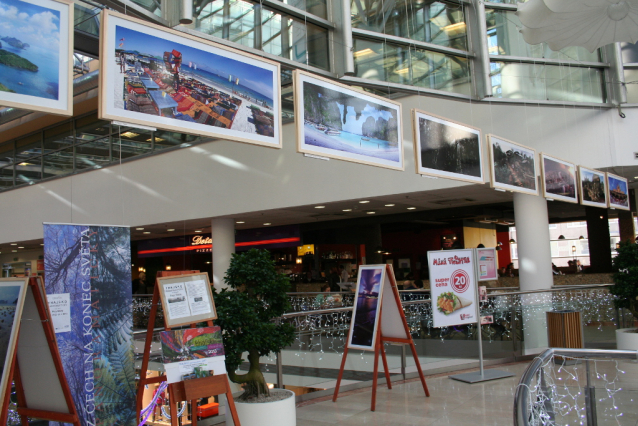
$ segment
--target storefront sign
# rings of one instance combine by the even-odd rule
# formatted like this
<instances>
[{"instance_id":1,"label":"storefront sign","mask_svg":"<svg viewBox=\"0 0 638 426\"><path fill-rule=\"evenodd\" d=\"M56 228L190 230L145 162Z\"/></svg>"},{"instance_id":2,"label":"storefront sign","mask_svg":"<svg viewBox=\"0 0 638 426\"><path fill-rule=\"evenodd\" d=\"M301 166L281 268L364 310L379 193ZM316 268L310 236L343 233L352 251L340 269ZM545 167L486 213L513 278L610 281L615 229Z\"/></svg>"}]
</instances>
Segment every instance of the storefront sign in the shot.
<instances>
[{"instance_id":1,"label":"storefront sign","mask_svg":"<svg viewBox=\"0 0 638 426\"><path fill-rule=\"evenodd\" d=\"M46 291L53 304L52 314L57 316L56 327L58 344L65 373L82 426L115 424L125 426L136 426L135 399L135 374L132 332L132 304L130 231L128 227L44 224L44 248L46 283ZM68 297L69 304L67 309L64 302ZM71 328L66 332L62 332L66 327Z\"/></svg>"},{"instance_id":2,"label":"storefront sign","mask_svg":"<svg viewBox=\"0 0 638 426\"><path fill-rule=\"evenodd\" d=\"M478 319L478 307L474 252L470 249L464 250L430 251L428 256L433 318L434 327L441 327L476 323Z\"/></svg>"}]
</instances>

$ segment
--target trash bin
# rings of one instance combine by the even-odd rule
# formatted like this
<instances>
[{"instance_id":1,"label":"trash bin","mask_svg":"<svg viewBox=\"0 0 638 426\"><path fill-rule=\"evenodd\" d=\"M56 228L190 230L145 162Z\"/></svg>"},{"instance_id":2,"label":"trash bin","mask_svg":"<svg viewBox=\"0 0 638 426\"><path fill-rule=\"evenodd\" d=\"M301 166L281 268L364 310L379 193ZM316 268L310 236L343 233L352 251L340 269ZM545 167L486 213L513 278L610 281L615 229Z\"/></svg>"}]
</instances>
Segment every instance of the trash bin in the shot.
<instances>
[{"instance_id":1,"label":"trash bin","mask_svg":"<svg viewBox=\"0 0 638 426\"><path fill-rule=\"evenodd\" d=\"M558 310L546 312L547 321L548 339L550 347L567 348L584 348L583 333L583 326L580 312L571 310Z\"/></svg>"}]
</instances>

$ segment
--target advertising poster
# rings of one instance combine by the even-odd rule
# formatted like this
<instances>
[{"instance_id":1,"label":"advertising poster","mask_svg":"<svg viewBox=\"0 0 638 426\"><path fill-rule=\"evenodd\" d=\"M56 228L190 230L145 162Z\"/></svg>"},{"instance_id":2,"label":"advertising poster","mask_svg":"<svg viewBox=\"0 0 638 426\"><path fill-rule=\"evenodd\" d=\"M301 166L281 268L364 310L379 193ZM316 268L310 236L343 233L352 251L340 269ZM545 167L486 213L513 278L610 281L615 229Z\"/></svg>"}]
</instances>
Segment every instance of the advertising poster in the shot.
<instances>
[{"instance_id":1,"label":"advertising poster","mask_svg":"<svg viewBox=\"0 0 638 426\"><path fill-rule=\"evenodd\" d=\"M44 224L45 287L50 301L69 299L70 331L57 330L56 336L64 370L82 426L106 425L137 426L135 408L136 389L132 329L132 304L130 230L126 227L55 224ZM67 308L60 308L57 318L64 318Z\"/></svg>"},{"instance_id":2,"label":"advertising poster","mask_svg":"<svg viewBox=\"0 0 638 426\"><path fill-rule=\"evenodd\" d=\"M498 280L498 274L497 257L495 248L477 248L477 254L478 270L479 274L478 281Z\"/></svg>"},{"instance_id":3,"label":"advertising poster","mask_svg":"<svg viewBox=\"0 0 638 426\"><path fill-rule=\"evenodd\" d=\"M360 265L356 291L356 303L352 315L350 331L347 347L366 350L374 350L377 336L377 328L378 324L384 284L386 265Z\"/></svg>"},{"instance_id":4,"label":"advertising poster","mask_svg":"<svg viewBox=\"0 0 638 426\"><path fill-rule=\"evenodd\" d=\"M172 383L188 379L205 377L226 373L224 351L220 326L211 327L195 328L160 332L160 338L162 346L162 355L168 382Z\"/></svg>"},{"instance_id":5,"label":"advertising poster","mask_svg":"<svg viewBox=\"0 0 638 426\"><path fill-rule=\"evenodd\" d=\"M434 327L442 327L456 325L472 324L478 322L477 281L475 275L473 249L463 250L435 251L428 252L429 272L431 287L432 310Z\"/></svg>"}]
</instances>

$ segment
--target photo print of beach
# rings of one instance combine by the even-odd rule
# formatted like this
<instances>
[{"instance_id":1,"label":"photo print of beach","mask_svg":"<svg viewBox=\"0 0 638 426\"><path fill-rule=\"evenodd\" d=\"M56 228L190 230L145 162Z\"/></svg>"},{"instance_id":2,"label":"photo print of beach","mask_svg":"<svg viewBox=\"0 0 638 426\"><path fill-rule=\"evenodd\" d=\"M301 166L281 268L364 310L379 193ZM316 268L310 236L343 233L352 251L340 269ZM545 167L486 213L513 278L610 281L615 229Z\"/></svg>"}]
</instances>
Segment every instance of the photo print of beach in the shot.
<instances>
[{"instance_id":1,"label":"photo print of beach","mask_svg":"<svg viewBox=\"0 0 638 426\"><path fill-rule=\"evenodd\" d=\"M491 186L494 188L534 195L538 195L537 180L536 155L535 150L501 138L494 135L488 135L488 143L491 160L490 164L492 173Z\"/></svg>"},{"instance_id":2,"label":"photo print of beach","mask_svg":"<svg viewBox=\"0 0 638 426\"><path fill-rule=\"evenodd\" d=\"M416 142L415 155L416 171L420 174L472 182L483 183L482 150L480 129L475 128L447 120L425 112L413 109L413 122L414 138Z\"/></svg>"},{"instance_id":3,"label":"photo print of beach","mask_svg":"<svg viewBox=\"0 0 638 426\"><path fill-rule=\"evenodd\" d=\"M353 312L352 317L348 347L367 350L374 350L377 334L377 327L379 316L382 297L383 283L385 276L385 267L382 265L372 265L368 266L362 265L359 270L359 275L356 290L356 304Z\"/></svg>"},{"instance_id":4,"label":"photo print of beach","mask_svg":"<svg viewBox=\"0 0 638 426\"><path fill-rule=\"evenodd\" d=\"M543 187L543 196L546 198L574 203L578 203L577 188L576 166L572 163L566 162L557 158L541 153L540 158Z\"/></svg>"},{"instance_id":5,"label":"photo print of beach","mask_svg":"<svg viewBox=\"0 0 638 426\"><path fill-rule=\"evenodd\" d=\"M626 210L630 210L630 207L628 193L628 183L627 179L613 174L607 173L607 178L609 207L612 208Z\"/></svg>"},{"instance_id":6,"label":"photo print of beach","mask_svg":"<svg viewBox=\"0 0 638 426\"><path fill-rule=\"evenodd\" d=\"M605 208L608 208L606 184L606 173L580 166L579 167L579 189L582 205Z\"/></svg>"},{"instance_id":7,"label":"photo print of beach","mask_svg":"<svg viewBox=\"0 0 638 426\"><path fill-rule=\"evenodd\" d=\"M37 2L18 0L0 0L0 105L65 115L72 115L71 83L72 79L72 58L71 27L73 20L73 9L72 2L64 0L42 0Z\"/></svg>"},{"instance_id":8,"label":"photo print of beach","mask_svg":"<svg viewBox=\"0 0 638 426\"><path fill-rule=\"evenodd\" d=\"M302 71L294 71L294 81L296 120L298 139L298 152L400 170L404 170L403 143L401 128L401 109L400 105L383 98L361 92Z\"/></svg>"},{"instance_id":9,"label":"photo print of beach","mask_svg":"<svg viewBox=\"0 0 638 426\"><path fill-rule=\"evenodd\" d=\"M8 376L11 360L16 347L16 340L19 324L14 321L17 312L22 309L22 305L24 301L23 289L26 289L26 279L12 279L0 281L0 365L2 368L2 375L0 383L0 389L1 395L5 395L6 386L10 385Z\"/></svg>"},{"instance_id":10,"label":"photo print of beach","mask_svg":"<svg viewBox=\"0 0 638 426\"><path fill-rule=\"evenodd\" d=\"M100 118L150 126L167 130L218 137L279 148L281 123L279 73L279 64L216 45L211 42L109 11L104 11L101 38L101 85Z\"/></svg>"}]
</instances>

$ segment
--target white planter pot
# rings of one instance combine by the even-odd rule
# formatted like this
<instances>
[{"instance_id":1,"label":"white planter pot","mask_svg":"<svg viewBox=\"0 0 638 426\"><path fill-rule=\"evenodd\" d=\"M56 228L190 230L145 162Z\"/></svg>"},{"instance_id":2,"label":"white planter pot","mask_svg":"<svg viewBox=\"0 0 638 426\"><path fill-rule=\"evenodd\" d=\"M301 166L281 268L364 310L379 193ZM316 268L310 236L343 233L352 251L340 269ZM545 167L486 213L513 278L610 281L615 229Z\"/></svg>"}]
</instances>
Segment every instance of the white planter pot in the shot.
<instances>
[{"instance_id":1,"label":"white planter pot","mask_svg":"<svg viewBox=\"0 0 638 426\"><path fill-rule=\"evenodd\" d=\"M622 329L616 329L616 335L617 349L630 350L638 350L638 333L630 333L626 331L633 330L637 330L634 328L626 328Z\"/></svg>"},{"instance_id":2,"label":"white planter pot","mask_svg":"<svg viewBox=\"0 0 638 426\"><path fill-rule=\"evenodd\" d=\"M288 398L276 402L254 403L250 403L238 402L236 398L243 393L241 392L234 394L235 404L241 426L296 426L296 417L295 394L290 390L277 389L277 391L284 391L290 394ZM230 410L226 405L226 425L234 426Z\"/></svg>"}]
</instances>

